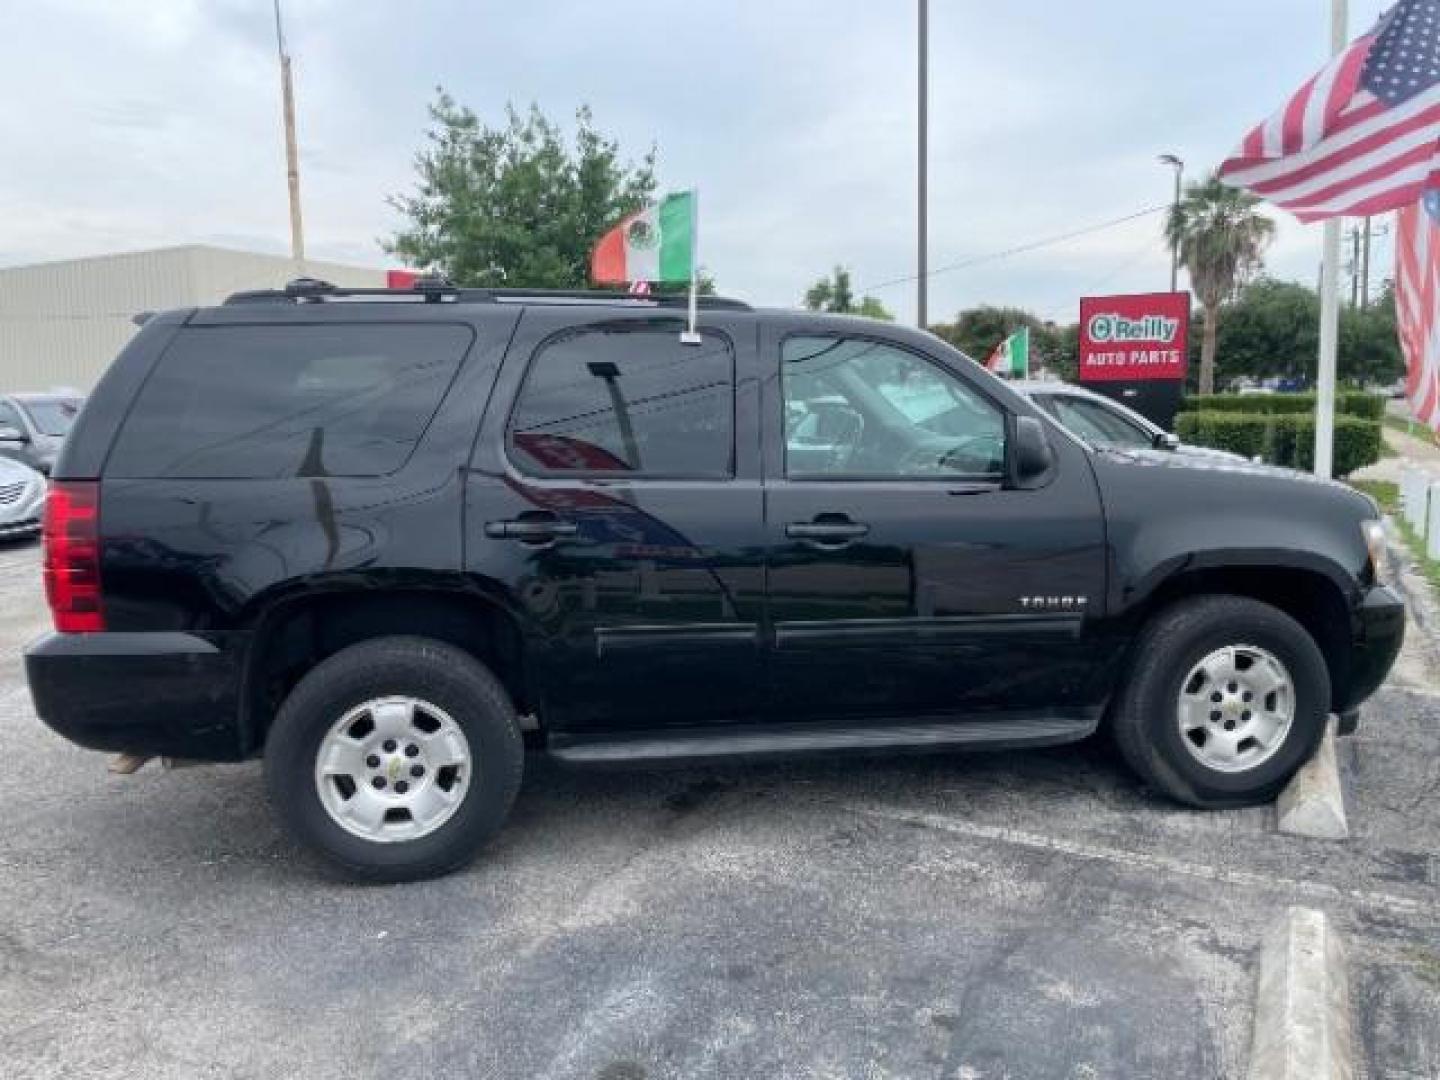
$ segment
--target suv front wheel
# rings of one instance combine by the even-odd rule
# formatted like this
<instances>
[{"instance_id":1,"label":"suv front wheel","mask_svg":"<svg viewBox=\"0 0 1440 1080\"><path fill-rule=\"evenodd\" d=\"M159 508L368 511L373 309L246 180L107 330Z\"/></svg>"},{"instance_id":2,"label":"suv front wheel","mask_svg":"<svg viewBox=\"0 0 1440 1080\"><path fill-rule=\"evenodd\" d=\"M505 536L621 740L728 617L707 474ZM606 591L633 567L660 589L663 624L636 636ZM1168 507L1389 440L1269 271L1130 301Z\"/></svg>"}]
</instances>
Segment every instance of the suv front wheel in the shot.
<instances>
[{"instance_id":1,"label":"suv front wheel","mask_svg":"<svg viewBox=\"0 0 1440 1080\"><path fill-rule=\"evenodd\" d=\"M470 655L443 642L391 636L348 647L319 664L299 682L280 708L265 745L265 778L271 801L285 827L299 841L349 877L369 881L403 881L438 876L464 865L503 824L518 790L523 764L523 741L509 696L490 672Z\"/></svg>"},{"instance_id":2,"label":"suv front wheel","mask_svg":"<svg viewBox=\"0 0 1440 1080\"><path fill-rule=\"evenodd\" d=\"M1152 785L1182 802L1205 808L1227 808L1273 800L1296 770L1313 754L1323 734L1331 693L1329 674L1323 655L1305 628L1279 609L1244 596L1214 595L1182 601L1161 612L1144 627L1130 674L1112 712L1114 736L1127 762Z\"/></svg>"}]
</instances>

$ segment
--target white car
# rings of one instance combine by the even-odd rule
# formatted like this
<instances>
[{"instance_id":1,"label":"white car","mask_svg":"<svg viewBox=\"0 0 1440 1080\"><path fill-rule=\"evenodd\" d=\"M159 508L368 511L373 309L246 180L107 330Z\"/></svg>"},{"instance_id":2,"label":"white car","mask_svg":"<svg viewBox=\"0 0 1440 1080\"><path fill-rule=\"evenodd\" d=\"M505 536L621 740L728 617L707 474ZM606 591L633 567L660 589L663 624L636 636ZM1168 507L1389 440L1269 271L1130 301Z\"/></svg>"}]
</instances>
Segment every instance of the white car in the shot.
<instances>
[{"instance_id":1,"label":"white car","mask_svg":"<svg viewBox=\"0 0 1440 1080\"><path fill-rule=\"evenodd\" d=\"M1147 418L1122 404L1102 395L1075 385L1061 382L1017 381L1010 385L1027 397L1062 426L1088 444L1097 448L1131 450L1164 450L1187 456L1232 462L1246 462L1247 458L1227 451L1184 444L1173 434L1165 431Z\"/></svg>"},{"instance_id":2,"label":"white car","mask_svg":"<svg viewBox=\"0 0 1440 1080\"><path fill-rule=\"evenodd\" d=\"M47 482L39 472L11 459L0 457L0 541L36 535L41 529L42 517L47 497Z\"/></svg>"}]
</instances>

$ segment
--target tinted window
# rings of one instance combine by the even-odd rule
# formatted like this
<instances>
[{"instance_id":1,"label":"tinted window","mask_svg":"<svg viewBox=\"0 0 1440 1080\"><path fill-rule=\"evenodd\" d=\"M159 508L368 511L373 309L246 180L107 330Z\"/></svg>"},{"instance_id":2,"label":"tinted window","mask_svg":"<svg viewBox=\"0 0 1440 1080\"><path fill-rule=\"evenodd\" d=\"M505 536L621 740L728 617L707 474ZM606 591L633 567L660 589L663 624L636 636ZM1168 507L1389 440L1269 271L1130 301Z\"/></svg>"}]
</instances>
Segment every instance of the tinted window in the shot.
<instances>
[{"instance_id":1,"label":"tinted window","mask_svg":"<svg viewBox=\"0 0 1440 1080\"><path fill-rule=\"evenodd\" d=\"M105 473L117 477L248 478L385 475L403 466L433 416L473 336L468 327L393 325L377 326L206 327L181 330L141 390L114 448Z\"/></svg>"},{"instance_id":2,"label":"tinted window","mask_svg":"<svg viewBox=\"0 0 1440 1080\"><path fill-rule=\"evenodd\" d=\"M786 473L791 477L910 478L996 476L1004 470L1004 416L998 408L958 378L906 350L869 340L796 336L783 343L782 364L786 435Z\"/></svg>"},{"instance_id":3,"label":"tinted window","mask_svg":"<svg viewBox=\"0 0 1440 1080\"><path fill-rule=\"evenodd\" d=\"M550 341L536 352L515 406L508 437L512 458L527 471L550 473L646 475L680 478L718 478L733 474L734 360L728 341L707 332L699 346L679 342L679 324L597 326Z\"/></svg>"},{"instance_id":4,"label":"tinted window","mask_svg":"<svg viewBox=\"0 0 1440 1080\"><path fill-rule=\"evenodd\" d=\"M7 403L0 401L0 426L13 428L24 435L25 429L20 417L14 408Z\"/></svg>"}]
</instances>

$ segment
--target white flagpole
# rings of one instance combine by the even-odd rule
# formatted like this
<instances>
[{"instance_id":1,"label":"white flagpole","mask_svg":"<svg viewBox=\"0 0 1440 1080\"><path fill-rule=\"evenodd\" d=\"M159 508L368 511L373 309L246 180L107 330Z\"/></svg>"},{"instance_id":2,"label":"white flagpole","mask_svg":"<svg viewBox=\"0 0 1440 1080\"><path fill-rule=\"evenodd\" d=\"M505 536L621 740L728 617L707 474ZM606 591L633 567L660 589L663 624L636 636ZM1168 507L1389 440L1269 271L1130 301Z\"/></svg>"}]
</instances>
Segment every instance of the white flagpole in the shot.
<instances>
[{"instance_id":1,"label":"white flagpole","mask_svg":"<svg viewBox=\"0 0 1440 1080\"><path fill-rule=\"evenodd\" d=\"M1321 313L1314 456L1314 471L1317 476L1328 479L1332 476L1338 345L1340 253L1341 245L1341 222L1339 218L1331 218L1324 223L1321 292ZM1344 51L1348 42L1348 19L1347 0L1331 0L1331 32L1332 54L1337 55Z\"/></svg>"},{"instance_id":2,"label":"white flagpole","mask_svg":"<svg viewBox=\"0 0 1440 1080\"><path fill-rule=\"evenodd\" d=\"M691 208L691 269L688 304L688 314L687 329L681 336L681 342L685 344L701 344L703 339L697 329L698 305L698 189L692 189L690 202Z\"/></svg>"}]
</instances>

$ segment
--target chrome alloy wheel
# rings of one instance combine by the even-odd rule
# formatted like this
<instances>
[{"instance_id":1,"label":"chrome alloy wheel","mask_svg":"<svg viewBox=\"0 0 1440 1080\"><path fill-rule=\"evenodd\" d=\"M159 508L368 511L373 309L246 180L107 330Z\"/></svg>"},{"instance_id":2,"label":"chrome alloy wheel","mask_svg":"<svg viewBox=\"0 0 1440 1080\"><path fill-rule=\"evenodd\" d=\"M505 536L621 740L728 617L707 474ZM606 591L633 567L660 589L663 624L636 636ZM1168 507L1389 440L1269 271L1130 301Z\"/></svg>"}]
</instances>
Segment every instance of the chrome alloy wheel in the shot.
<instances>
[{"instance_id":1,"label":"chrome alloy wheel","mask_svg":"<svg viewBox=\"0 0 1440 1080\"><path fill-rule=\"evenodd\" d=\"M472 771L471 749L462 729L447 712L422 700L404 695L372 699L348 711L331 727L319 746L314 777L321 803L334 822L362 840L384 843L416 840L429 835L446 823L463 803Z\"/></svg>"},{"instance_id":2,"label":"chrome alloy wheel","mask_svg":"<svg viewBox=\"0 0 1440 1080\"><path fill-rule=\"evenodd\" d=\"M1292 676L1281 661L1265 649L1251 645L1234 645L1215 650L1194 666L1181 685L1177 711L1181 742L1204 767L1220 772L1237 773L1254 768L1271 758L1285 742L1294 719L1296 697Z\"/></svg>"}]
</instances>

